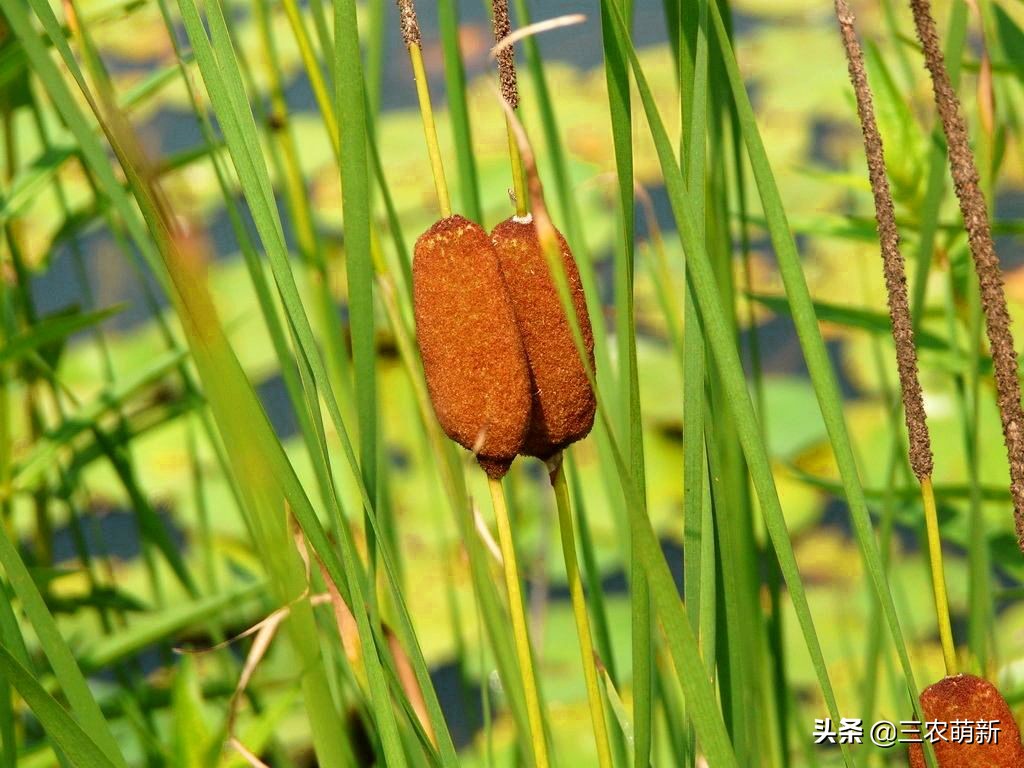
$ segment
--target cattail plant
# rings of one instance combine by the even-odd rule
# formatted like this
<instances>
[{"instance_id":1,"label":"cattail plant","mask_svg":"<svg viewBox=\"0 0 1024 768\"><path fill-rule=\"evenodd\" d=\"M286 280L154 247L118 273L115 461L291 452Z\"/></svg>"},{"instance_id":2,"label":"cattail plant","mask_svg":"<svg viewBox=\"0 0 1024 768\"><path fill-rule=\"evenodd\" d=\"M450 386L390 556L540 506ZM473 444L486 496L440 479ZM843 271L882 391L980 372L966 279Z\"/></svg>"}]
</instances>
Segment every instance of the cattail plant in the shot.
<instances>
[{"instance_id":1,"label":"cattail plant","mask_svg":"<svg viewBox=\"0 0 1024 768\"><path fill-rule=\"evenodd\" d=\"M506 281L534 384L532 414L528 431L521 453L548 461L571 444L585 437L593 426L596 409L596 398L574 345L570 329L542 250L535 223L513 216L497 225L491 232L491 239ZM563 236L556 231L562 265L571 290L575 313L585 340L590 368L594 366L594 341L579 273L570 249Z\"/></svg>"},{"instance_id":2,"label":"cattail plant","mask_svg":"<svg viewBox=\"0 0 1024 768\"><path fill-rule=\"evenodd\" d=\"M430 398L439 421L449 437L474 452L487 475L501 544L502 560L517 656L527 708L534 761L538 768L547 768L548 756L544 720L534 667L511 526L501 481L524 443L531 420L533 386L512 302L491 240L481 226L451 212L421 52L419 28L412 0L398 0L403 38L410 55L442 219L425 232L415 244L413 267L413 297L417 336Z\"/></svg>"},{"instance_id":3,"label":"cattail plant","mask_svg":"<svg viewBox=\"0 0 1024 768\"><path fill-rule=\"evenodd\" d=\"M399 0L401 30L413 68L436 191L442 218L419 237L414 248L413 279L414 316L427 386L437 418L449 437L474 453L490 478L500 480L523 445L531 411L530 380L519 332L495 252L485 230L477 224L452 213L423 64L419 26L412 1Z\"/></svg>"},{"instance_id":4,"label":"cattail plant","mask_svg":"<svg viewBox=\"0 0 1024 768\"><path fill-rule=\"evenodd\" d=\"M417 240L413 268L414 315L427 386L438 420L449 437L475 453L479 463L491 478L501 479L524 444L531 411L531 383L520 336L502 274L487 234L479 225L454 214L438 221Z\"/></svg>"},{"instance_id":5,"label":"cattail plant","mask_svg":"<svg viewBox=\"0 0 1024 768\"><path fill-rule=\"evenodd\" d=\"M937 620L947 676L923 691L919 699L924 720L948 723L955 721L993 721L999 724L999 734L989 743L958 743L940 740L931 744L937 761L944 768L976 766L1024 766L1024 749L1010 709L996 688L986 680L970 675L959 674L949 615L940 538L932 484L933 458L918 373L913 326L908 304L905 272L891 194L886 175L883 144L875 119L870 88L866 76L861 48L854 26L854 18L846 0L835 0L835 8L861 123L879 234L901 393L909 439L909 463L921 486ZM921 743L910 743L909 764L914 768L923 768L927 762Z\"/></svg>"},{"instance_id":6,"label":"cattail plant","mask_svg":"<svg viewBox=\"0 0 1024 768\"><path fill-rule=\"evenodd\" d=\"M993 724L991 737L987 739L973 738L973 743L938 740L933 745L937 764L943 768L1024 768L1024 748L1021 744L1019 729L1010 708L997 689L988 681L972 675L961 674L947 677L925 689L920 699L926 721L943 723L966 722L974 723L985 722ZM920 743L910 743L909 760L911 768L924 768L926 764L924 752Z\"/></svg>"},{"instance_id":7,"label":"cattail plant","mask_svg":"<svg viewBox=\"0 0 1024 768\"><path fill-rule=\"evenodd\" d=\"M909 462L921 488L937 618L947 672L954 675L957 665L949 614L936 509L932 484L933 458L930 437L919 378L913 324L909 307L905 270L891 192L886 174L884 148L875 117L871 92L864 67L863 54L854 26L854 17L846 0L835 0L835 10L847 59L850 79L854 89L863 138L880 242L888 304L905 422L908 434Z\"/></svg>"},{"instance_id":8,"label":"cattail plant","mask_svg":"<svg viewBox=\"0 0 1024 768\"><path fill-rule=\"evenodd\" d=\"M1009 464L1011 497L1014 505L1015 525L1019 547L1024 551L1024 412L1021 407L1017 357L1014 346L1000 266L992 238L987 205L979 183L979 175L970 145L966 124L961 114L959 100L949 78L928 0L910 0L915 26L932 82L935 101L947 143L950 169L968 237L968 242L979 284L982 309L992 356L997 400Z\"/></svg>"},{"instance_id":9,"label":"cattail plant","mask_svg":"<svg viewBox=\"0 0 1024 768\"><path fill-rule=\"evenodd\" d=\"M516 134L515 114L519 101L514 54L509 36L511 29L506 0L493 0L492 7L501 96L505 106L516 208L516 214L497 225L490 234L509 292L534 386L532 412L528 433L521 454L545 460L555 494L564 558L578 635L600 768L611 768L612 760L585 599L579 573L570 501L562 463L562 450L590 433L598 406L590 377L594 369L594 340L578 268L565 238L543 217L557 248L558 258L550 263L530 207L531 197L542 205L535 165L524 163L524 151ZM568 284L575 323L582 337L583 355L577 349L566 308L562 304L553 271L559 269Z\"/></svg>"},{"instance_id":10,"label":"cattail plant","mask_svg":"<svg viewBox=\"0 0 1024 768\"><path fill-rule=\"evenodd\" d=\"M585 437L592 428L596 411L596 398L583 361L576 352L566 315L561 305L529 206L529 194L524 186L515 193L516 214L497 225L490 234L503 272L519 326L534 385L533 408L530 427L522 453L547 461L569 445ZM507 121L513 180L517 185L525 181L522 156L511 122L519 105L516 67L511 42L507 39L511 31L507 0L493 0L492 9L501 96L508 109ZM594 364L593 335L578 269L569 245L561 233L554 229L559 248L561 267L569 284L575 315L585 342L587 363L592 371Z\"/></svg>"}]
</instances>

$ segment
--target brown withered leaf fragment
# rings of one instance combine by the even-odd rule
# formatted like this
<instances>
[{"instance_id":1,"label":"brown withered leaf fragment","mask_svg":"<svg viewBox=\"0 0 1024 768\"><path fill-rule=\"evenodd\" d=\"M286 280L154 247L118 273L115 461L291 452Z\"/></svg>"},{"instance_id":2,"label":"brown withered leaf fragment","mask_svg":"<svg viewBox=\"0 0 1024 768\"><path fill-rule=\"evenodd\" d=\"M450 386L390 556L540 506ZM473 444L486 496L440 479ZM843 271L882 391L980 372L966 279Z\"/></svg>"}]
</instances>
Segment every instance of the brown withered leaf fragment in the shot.
<instances>
[{"instance_id":1,"label":"brown withered leaf fragment","mask_svg":"<svg viewBox=\"0 0 1024 768\"><path fill-rule=\"evenodd\" d=\"M497 478L503 476L522 447L530 421L531 405L531 380L514 312L494 249L483 227L457 215L438 221L419 238L414 249L413 278L414 311L417 336L430 398L441 426L450 438L474 453L489 476Z\"/></svg>"},{"instance_id":2,"label":"brown withered leaf fragment","mask_svg":"<svg viewBox=\"0 0 1024 768\"><path fill-rule=\"evenodd\" d=\"M980 677L962 674L944 678L924 690L919 698L925 718L945 725L958 721L996 721L998 725L997 742L988 744L970 743L954 743L949 740L937 740L933 745L938 766L945 768L1024 768L1024 749L1020 742L1020 733L1010 708L994 685ZM921 744L911 743L909 751L910 768L925 768L926 762ZM948 739L950 734L948 728L945 732Z\"/></svg>"},{"instance_id":3,"label":"brown withered leaf fragment","mask_svg":"<svg viewBox=\"0 0 1024 768\"><path fill-rule=\"evenodd\" d=\"M522 453L546 460L570 444L584 438L593 426L596 409L596 398L579 355L533 221L524 222L512 217L497 225L491 234L519 326L534 386L532 420ZM591 368L594 364L594 342L578 268L564 237L558 233L561 256Z\"/></svg>"}]
</instances>

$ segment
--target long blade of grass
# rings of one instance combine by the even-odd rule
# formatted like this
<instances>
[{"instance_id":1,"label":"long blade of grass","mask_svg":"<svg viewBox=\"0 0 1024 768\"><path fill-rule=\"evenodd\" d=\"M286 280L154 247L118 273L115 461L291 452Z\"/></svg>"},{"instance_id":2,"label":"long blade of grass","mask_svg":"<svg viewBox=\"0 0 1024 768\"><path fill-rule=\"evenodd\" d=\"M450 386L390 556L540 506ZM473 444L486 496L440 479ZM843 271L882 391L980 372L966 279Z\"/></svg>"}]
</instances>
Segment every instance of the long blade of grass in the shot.
<instances>
[{"instance_id":1,"label":"long blade of grass","mask_svg":"<svg viewBox=\"0 0 1024 768\"><path fill-rule=\"evenodd\" d=\"M0 350L0 365L18 362L41 348L64 340L76 333L94 327L121 311L122 307L113 307L102 310L64 315L59 315L42 319L20 334L5 340L4 348Z\"/></svg>"},{"instance_id":2,"label":"long blade of grass","mask_svg":"<svg viewBox=\"0 0 1024 768\"><path fill-rule=\"evenodd\" d=\"M0 525L0 563L34 630L42 648L78 722L96 741L104 756L103 764L126 768L127 764L103 714L99 707L73 654L63 638L57 625L32 577L5 530ZM19 683L18 670L14 669L10 681L28 701L28 697Z\"/></svg>"},{"instance_id":3,"label":"long blade of grass","mask_svg":"<svg viewBox=\"0 0 1024 768\"><path fill-rule=\"evenodd\" d=\"M482 222L479 182L466 96L466 78L459 38L459 0L438 0L437 12L443 50L446 91L454 142L462 213L474 222Z\"/></svg>"},{"instance_id":4,"label":"long blade of grass","mask_svg":"<svg viewBox=\"0 0 1024 768\"><path fill-rule=\"evenodd\" d=\"M17 661L7 647L0 645L0 674L16 689L32 710L53 742L75 766L88 766L92 768L115 768L119 765L124 765L123 761L115 762L93 739L94 734L75 721L39 683L25 667Z\"/></svg>"},{"instance_id":5,"label":"long blade of grass","mask_svg":"<svg viewBox=\"0 0 1024 768\"><path fill-rule=\"evenodd\" d=\"M602 3L602 22L606 80L608 91L615 161L617 173L621 236L615 248L615 302L617 322L618 358L625 369L619 384L619 413L621 433L629 455L629 465L633 481L644 495L646 488L636 352L636 333L633 288L635 218L632 142L632 128L629 69L624 52L624 33L611 23ZM650 760L652 736L653 702L653 651L651 631L650 599L642 565L637 561L638 553L635 545L631 545L630 571L631 575L633 706L634 747L633 760L635 765L646 765Z\"/></svg>"},{"instance_id":6,"label":"long blade of grass","mask_svg":"<svg viewBox=\"0 0 1024 768\"><path fill-rule=\"evenodd\" d=\"M360 464L364 485L371 497L377 490L377 421L373 294L373 269L370 251L370 200L366 121L361 52L354 0L335 2L335 29L334 70L339 119L343 218L345 231L346 259L359 432ZM367 533L373 553L372 528Z\"/></svg>"}]
</instances>

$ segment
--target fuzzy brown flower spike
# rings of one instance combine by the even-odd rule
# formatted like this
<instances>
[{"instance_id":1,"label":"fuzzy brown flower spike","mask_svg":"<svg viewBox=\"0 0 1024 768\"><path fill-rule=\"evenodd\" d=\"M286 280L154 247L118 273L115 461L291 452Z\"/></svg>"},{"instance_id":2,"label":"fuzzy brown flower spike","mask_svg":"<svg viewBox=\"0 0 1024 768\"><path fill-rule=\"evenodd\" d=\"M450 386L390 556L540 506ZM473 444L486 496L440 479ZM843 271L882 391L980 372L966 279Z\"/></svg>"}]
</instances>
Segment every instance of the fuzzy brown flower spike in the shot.
<instances>
[{"instance_id":1,"label":"fuzzy brown flower spike","mask_svg":"<svg viewBox=\"0 0 1024 768\"><path fill-rule=\"evenodd\" d=\"M523 445L531 415L531 381L518 327L495 251L485 231L480 226L456 214L438 221L419 238L414 249L413 292L416 328L429 394L438 420L448 436L477 455L478 461L491 478L502 478Z\"/></svg>"},{"instance_id":2,"label":"fuzzy brown flower spike","mask_svg":"<svg viewBox=\"0 0 1024 768\"><path fill-rule=\"evenodd\" d=\"M1020 733L1010 708L997 689L988 681L972 675L956 675L945 678L923 690L920 700L926 720L947 724L958 721L971 723L971 744L964 738L955 744L949 733L945 734L946 740L938 740L933 743L937 764L943 768L1024 768L1024 752L1020 740ZM926 762L921 743L911 743L909 751L910 768L925 768ZM974 730L978 722L994 722L993 733L986 743L981 743Z\"/></svg>"},{"instance_id":3,"label":"fuzzy brown flower spike","mask_svg":"<svg viewBox=\"0 0 1024 768\"><path fill-rule=\"evenodd\" d=\"M522 454L547 460L572 443L584 438L593 426L596 410L596 399L578 353L532 217L525 220L513 216L496 226L490 235L508 288L521 334L534 386L532 419ZM557 234L563 265L572 296L575 312L589 357L590 368L594 366L594 341L578 269L564 236Z\"/></svg>"},{"instance_id":4,"label":"fuzzy brown flower spike","mask_svg":"<svg viewBox=\"0 0 1024 768\"><path fill-rule=\"evenodd\" d=\"M928 0L910 0L917 33L925 55L925 62L931 76L935 100L947 140L950 168L968 236L969 244L980 286L981 300L992 357L997 398L1008 457L1018 545L1024 551L1024 413L1021 408L1017 358L1014 346L1000 267L991 235L987 206L979 184L979 176L970 147L967 129L960 111L959 101L949 79Z\"/></svg>"},{"instance_id":5,"label":"fuzzy brown flower spike","mask_svg":"<svg viewBox=\"0 0 1024 768\"><path fill-rule=\"evenodd\" d=\"M500 85L502 96L507 104L513 109L518 108L519 100L516 70L513 47L509 45L501 49L497 54ZM499 43L511 33L511 24L508 5L508 0L492 0L493 29L495 42Z\"/></svg>"},{"instance_id":6,"label":"fuzzy brown flower spike","mask_svg":"<svg viewBox=\"0 0 1024 768\"><path fill-rule=\"evenodd\" d=\"M414 46L419 47L421 44L421 35L415 8L412 0L397 0L400 20L400 27L404 43L408 49Z\"/></svg>"},{"instance_id":7,"label":"fuzzy brown flower spike","mask_svg":"<svg viewBox=\"0 0 1024 768\"><path fill-rule=\"evenodd\" d=\"M909 459L913 472L919 481L932 476L933 458L918 372L913 326L909 308L904 264L892 198L886 173L883 146L875 118L870 88L864 68L862 51L854 27L854 18L846 0L835 0L835 9L848 62L849 75L854 88L874 201L898 372L909 440Z\"/></svg>"}]
</instances>

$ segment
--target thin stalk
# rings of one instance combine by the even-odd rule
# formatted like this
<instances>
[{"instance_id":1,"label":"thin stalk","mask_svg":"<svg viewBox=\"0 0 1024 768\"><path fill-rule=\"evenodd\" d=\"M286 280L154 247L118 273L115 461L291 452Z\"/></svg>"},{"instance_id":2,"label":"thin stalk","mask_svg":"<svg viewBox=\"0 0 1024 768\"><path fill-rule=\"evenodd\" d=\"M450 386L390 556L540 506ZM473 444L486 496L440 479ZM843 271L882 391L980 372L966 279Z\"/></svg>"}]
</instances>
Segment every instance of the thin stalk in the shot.
<instances>
[{"instance_id":1,"label":"thin stalk","mask_svg":"<svg viewBox=\"0 0 1024 768\"><path fill-rule=\"evenodd\" d=\"M577 559L570 499L562 463L562 456L558 455L548 463L551 468L550 478L555 494L566 573L577 631L598 758L600 768L609 768L613 765L602 697L599 684L586 602Z\"/></svg>"},{"instance_id":2,"label":"thin stalk","mask_svg":"<svg viewBox=\"0 0 1024 768\"><path fill-rule=\"evenodd\" d=\"M447 101L456 153L456 164L458 172L463 214L474 221L482 221L479 176L473 149L473 141L467 99L466 75L459 35L459 0L441 0L437 3L438 21L443 51Z\"/></svg>"},{"instance_id":3,"label":"thin stalk","mask_svg":"<svg viewBox=\"0 0 1024 768\"><path fill-rule=\"evenodd\" d=\"M512 189L517 217L524 218L529 215L529 196L526 188L524 172L520 151L511 128L506 120L513 189Z\"/></svg>"},{"instance_id":4,"label":"thin stalk","mask_svg":"<svg viewBox=\"0 0 1024 768\"><path fill-rule=\"evenodd\" d=\"M413 0L399 0L400 25L403 38L410 57L430 163L433 175L438 203L442 218L449 218L452 214L450 200L432 107L421 47L421 36Z\"/></svg>"},{"instance_id":5,"label":"thin stalk","mask_svg":"<svg viewBox=\"0 0 1024 768\"><path fill-rule=\"evenodd\" d=\"M515 645L526 702L531 734L534 760L537 768L547 768L549 761L543 723L543 717L532 657L511 526L502 486L500 480L489 478L488 484L498 528L509 607L512 622Z\"/></svg>"},{"instance_id":6,"label":"thin stalk","mask_svg":"<svg viewBox=\"0 0 1024 768\"><path fill-rule=\"evenodd\" d=\"M518 110L519 98L517 76L513 46L501 44L511 32L511 22L509 12L508 0L491 0L493 33L496 46L493 53L498 63L499 82L502 98L512 111ZM521 218L527 216L529 211L529 197L526 187L522 158L511 123L506 118L506 127L513 188L512 192L516 209L516 215Z\"/></svg>"},{"instance_id":7,"label":"thin stalk","mask_svg":"<svg viewBox=\"0 0 1024 768\"><path fill-rule=\"evenodd\" d=\"M933 487L930 476L921 480L921 491L927 531L928 547L934 597L940 637L947 676L956 675L958 667L951 626L941 547L941 542Z\"/></svg>"}]
</instances>

